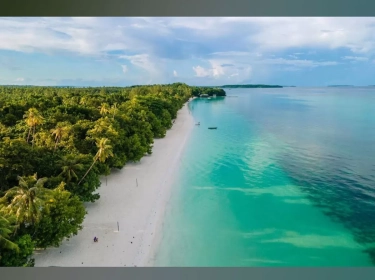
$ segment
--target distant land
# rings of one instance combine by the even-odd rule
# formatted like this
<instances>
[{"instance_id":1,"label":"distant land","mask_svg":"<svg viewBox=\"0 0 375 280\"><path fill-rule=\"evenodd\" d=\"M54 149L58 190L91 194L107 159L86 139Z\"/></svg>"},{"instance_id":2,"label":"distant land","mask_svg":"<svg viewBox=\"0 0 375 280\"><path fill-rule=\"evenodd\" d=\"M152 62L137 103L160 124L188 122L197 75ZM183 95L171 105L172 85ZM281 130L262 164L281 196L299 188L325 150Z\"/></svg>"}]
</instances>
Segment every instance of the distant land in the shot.
<instances>
[{"instance_id":1,"label":"distant land","mask_svg":"<svg viewBox=\"0 0 375 280\"><path fill-rule=\"evenodd\" d=\"M243 84L241 85L224 85L220 87L223 88L283 88L283 86L278 85L274 85L256 84Z\"/></svg>"},{"instance_id":2,"label":"distant land","mask_svg":"<svg viewBox=\"0 0 375 280\"><path fill-rule=\"evenodd\" d=\"M10 85L0 85L1 87L20 88L28 88L32 87L41 88L68 88L66 89L72 88L70 89L77 88L108 88L106 89L113 88L131 88L142 87L142 85L138 85L116 86L73 86L69 85L59 86L54 86L32 85L14 85L8 84ZM233 85L213 86L198 86L201 88L257 88L282 88L295 87L297 86L289 85L290 86L285 85L281 86L282 85L276 85L256 84L241 84L237 85ZM350 85L328 85L324 86L317 86L320 87L375 87L375 85L364 85L360 86ZM161 84L164 86L170 84Z\"/></svg>"},{"instance_id":3,"label":"distant land","mask_svg":"<svg viewBox=\"0 0 375 280\"><path fill-rule=\"evenodd\" d=\"M353 85L328 85L328 87L356 87Z\"/></svg>"}]
</instances>

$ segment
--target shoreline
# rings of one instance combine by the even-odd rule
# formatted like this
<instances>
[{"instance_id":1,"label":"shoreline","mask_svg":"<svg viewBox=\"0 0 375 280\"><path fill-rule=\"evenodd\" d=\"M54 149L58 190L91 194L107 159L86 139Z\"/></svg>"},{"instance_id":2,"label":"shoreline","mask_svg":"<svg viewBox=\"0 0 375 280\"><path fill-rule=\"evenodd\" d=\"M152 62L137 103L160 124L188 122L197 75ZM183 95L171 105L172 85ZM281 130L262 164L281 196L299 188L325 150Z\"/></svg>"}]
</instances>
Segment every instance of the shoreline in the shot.
<instances>
[{"instance_id":1,"label":"shoreline","mask_svg":"<svg viewBox=\"0 0 375 280\"><path fill-rule=\"evenodd\" d=\"M75 236L64 241L58 248L53 247L34 252L35 267L61 266L66 267L100 267L151 266L161 239L165 210L171 194L173 184L185 144L194 127L193 117L189 113L188 105L191 99L178 111L177 117L171 129L168 130L165 137L160 139L155 139L151 155L143 157L140 162L127 164L120 170L113 170L109 176L101 179L102 184L98 191L100 198L94 203L85 203L87 214L83 223L83 229ZM92 242L95 235L100 240L96 243Z\"/></svg>"},{"instance_id":2,"label":"shoreline","mask_svg":"<svg viewBox=\"0 0 375 280\"><path fill-rule=\"evenodd\" d=\"M136 260L137 266L148 267L153 267L155 258L157 256L158 250L162 240L165 216L165 212L170 200L172 193L172 188L176 180L179 169L182 156L186 146L186 144L191 135L192 130L194 126L193 116L189 115L188 102L184 106L186 109L186 113L185 120L190 127L187 126L182 138L181 136L179 146L173 159L169 164L171 166L165 175L164 190L160 198L156 203L155 209L159 209L153 219L154 223L148 228L148 232L154 234L146 234L144 235L148 240L142 243L143 247L142 249L148 253L139 255ZM150 245L148 248L147 244Z\"/></svg>"}]
</instances>

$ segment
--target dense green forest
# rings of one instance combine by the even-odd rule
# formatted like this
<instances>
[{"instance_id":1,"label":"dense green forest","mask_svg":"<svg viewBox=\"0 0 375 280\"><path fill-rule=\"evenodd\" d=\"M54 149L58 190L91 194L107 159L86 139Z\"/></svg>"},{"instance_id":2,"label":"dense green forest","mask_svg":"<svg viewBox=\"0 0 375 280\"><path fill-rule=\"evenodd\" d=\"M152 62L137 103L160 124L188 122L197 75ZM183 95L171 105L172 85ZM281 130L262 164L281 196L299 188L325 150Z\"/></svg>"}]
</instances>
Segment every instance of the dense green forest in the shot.
<instances>
[{"instance_id":1,"label":"dense green forest","mask_svg":"<svg viewBox=\"0 0 375 280\"><path fill-rule=\"evenodd\" d=\"M215 94L219 97L226 96L226 92L222 89L217 88L205 87L192 87L192 95L196 97L200 97L199 96L204 94L205 95L212 96Z\"/></svg>"},{"instance_id":2,"label":"dense green forest","mask_svg":"<svg viewBox=\"0 0 375 280\"><path fill-rule=\"evenodd\" d=\"M242 85L224 85L220 87L223 88L283 88L283 86L277 85L273 85L255 84L244 84Z\"/></svg>"},{"instance_id":3,"label":"dense green forest","mask_svg":"<svg viewBox=\"0 0 375 280\"><path fill-rule=\"evenodd\" d=\"M112 87L98 88L47 87L0 86L0 258L0 266L33 266L32 254L34 249L60 245L63 239L77 234L80 229L86 213L83 202L95 202L100 196L95 192L100 186L100 175L109 175L112 168L122 168L128 162L139 161L144 155L152 153L153 139L164 137L178 111L189 98L203 94L223 96L226 92L221 89L194 87L179 83L168 85L136 86L125 88Z\"/></svg>"}]
</instances>

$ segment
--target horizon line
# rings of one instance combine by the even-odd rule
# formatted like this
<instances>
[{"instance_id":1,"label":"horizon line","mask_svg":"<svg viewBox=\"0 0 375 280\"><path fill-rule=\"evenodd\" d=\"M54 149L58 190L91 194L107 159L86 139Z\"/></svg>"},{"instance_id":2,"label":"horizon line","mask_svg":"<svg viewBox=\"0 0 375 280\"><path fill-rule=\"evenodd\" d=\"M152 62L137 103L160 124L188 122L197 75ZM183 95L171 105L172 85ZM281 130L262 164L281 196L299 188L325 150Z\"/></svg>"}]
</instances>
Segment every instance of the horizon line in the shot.
<instances>
[{"instance_id":1,"label":"horizon line","mask_svg":"<svg viewBox=\"0 0 375 280\"><path fill-rule=\"evenodd\" d=\"M170 85L178 83L182 83L190 86L203 87L219 87L217 88L228 86L235 86L256 85L271 86L292 87L307 88L322 87L375 87L375 85L307 85L302 85L298 86L292 85L265 84L235 84L213 85L190 85L186 83L180 82L176 82L174 83L170 83L148 84L138 84L118 86L114 85L103 85L101 86L83 85L78 86L74 85L36 85L30 84L26 85L14 84L0 84L0 86L7 87L7 86L12 87L10 86L23 87L63 87L86 88L107 88L111 87L118 88L124 88L138 86L142 86L165 85Z\"/></svg>"}]
</instances>

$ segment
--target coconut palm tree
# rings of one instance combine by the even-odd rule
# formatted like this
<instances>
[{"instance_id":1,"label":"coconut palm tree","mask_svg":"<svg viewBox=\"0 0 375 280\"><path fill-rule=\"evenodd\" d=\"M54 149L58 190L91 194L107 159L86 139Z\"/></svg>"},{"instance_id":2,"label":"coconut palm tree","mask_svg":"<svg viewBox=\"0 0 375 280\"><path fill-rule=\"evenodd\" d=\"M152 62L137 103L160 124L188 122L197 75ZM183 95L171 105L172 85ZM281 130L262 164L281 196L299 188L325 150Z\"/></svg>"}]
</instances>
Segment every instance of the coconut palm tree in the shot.
<instances>
[{"instance_id":1,"label":"coconut palm tree","mask_svg":"<svg viewBox=\"0 0 375 280\"><path fill-rule=\"evenodd\" d=\"M105 115L109 113L110 112L110 108L108 104L106 103L102 103L100 107L99 105L100 114L104 116Z\"/></svg>"},{"instance_id":2,"label":"coconut palm tree","mask_svg":"<svg viewBox=\"0 0 375 280\"><path fill-rule=\"evenodd\" d=\"M66 135L69 131L69 127L62 124L58 124L56 128L51 130L51 135L52 133L55 137L55 145L54 150L56 150L57 146L58 143L61 142L62 137Z\"/></svg>"},{"instance_id":3,"label":"coconut palm tree","mask_svg":"<svg viewBox=\"0 0 375 280\"><path fill-rule=\"evenodd\" d=\"M73 154L69 154L65 156L64 155L63 159L58 162L62 169L62 172L58 175L66 178L66 182L69 183L73 178L78 179L76 172L81 170L85 167L84 166L81 162L80 164L81 157Z\"/></svg>"},{"instance_id":4,"label":"coconut palm tree","mask_svg":"<svg viewBox=\"0 0 375 280\"><path fill-rule=\"evenodd\" d=\"M88 103L88 98L84 96L84 97L81 98L79 104L82 105L87 105Z\"/></svg>"},{"instance_id":5,"label":"coconut palm tree","mask_svg":"<svg viewBox=\"0 0 375 280\"><path fill-rule=\"evenodd\" d=\"M104 132L105 131L110 127L111 123L109 121L108 117L104 117L106 118L101 118L96 121L94 127L89 131L95 134L99 134Z\"/></svg>"},{"instance_id":6,"label":"coconut palm tree","mask_svg":"<svg viewBox=\"0 0 375 280\"><path fill-rule=\"evenodd\" d=\"M112 119L114 119L115 115L116 114L118 110L117 107L117 103L115 103L111 106L110 111L112 113L113 113Z\"/></svg>"},{"instance_id":7,"label":"coconut palm tree","mask_svg":"<svg viewBox=\"0 0 375 280\"><path fill-rule=\"evenodd\" d=\"M34 137L37 124L38 125L42 124L44 121L43 117L41 115L38 110L34 108L30 108L23 117L25 118L26 123L29 128L28 136L27 138L27 142L29 142L29 138L31 133L33 136L32 146L33 144L34 146Z\"/></svg>"},{"instance_id":8,"label":"coconut palm tree","mask_svg":"<svg viewBox=\"0 0 375 280\"><path fill-rule=\"evenodd\" d=\"M15 231L17 227L15 225L15 217L7 214L4 212L0 210L0 248L5 249L15 250L17 251L19 250L18 245L9 240L10 235Z\"/></svg>"},{"instance_id":9,"label":"coconut palm tree","mask_svg":"<svg viewBox=\"0 0 375 280\"><path fill-rule=\"evenodd\" d=\"M47 199L50 192L50 190L43 187L44 184L47 180L47 178L43 178L37 179L37 174L32 175L34 176L22 177L18 176L19 186L14 187L8 190L3 198L0 199L0 203L3 202L10 202L8 206L4 207L4 212L11 215L15 215L18 224L24 223L25 224L34 224L39 221L43 207L45 199Z\"/></svg>"},{"instance_id":10,"label":"coconut palm tree","mask_svg":"<svg viewBox=\"0 0 375 280\"><path fill-rule=\"evenodd\" d=\"M107 117L103 117L105 118L101 118L96 121L94 127L87 132L87 135L92 139L96 139L105 137L106 138L111 138L115 137L119 134L118 133L114 128L112 124L112 120Z\"/></svg>"},{"instance_id":11,"label":"coconut palm tree","mask_svg":"<svg viewBox=\"0 0 375 280\"><path fill-rule=\"evenodd\" d=\"M98 148L98 150L95 156L94 155L94 160L92 164L85 174L79 182L78 184L80 184L82 181L87 175L94 165L98 160L101 162L105 162L106 159L112 156L113 156L112 150L112 146L108 144L110 141L109 139L105 138L101 138L96 144Z\"/></svg>"},{"instance_id":12,"label":"coconut palm tree","mask_svg":"<svg viewBox=\"0 0 375 280\"><path fill-rule=\"evenodd\" d=\"M29 142L29 138L31 134L33 125L34 125L33 119L34 113L32 110L32 108L31 108L23 115L23 118L27 119L25 121L27 125L29 128L29 130L27 138L27 142Z\"/></svg>"},{"instance_id":13,"label":"coconut palm tree","mask_svg":"<svg viewBox=\"0 0 375 280\"><path fill-rule=\"evenodd\" d=\"M56 127L56 128L51 130L51 135L52 133L55 137L55 145L54 149L55 151L58 143L61 139L64 132L64 128L60 126Z\"/></svg>"}]
</instances>

